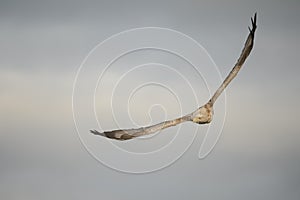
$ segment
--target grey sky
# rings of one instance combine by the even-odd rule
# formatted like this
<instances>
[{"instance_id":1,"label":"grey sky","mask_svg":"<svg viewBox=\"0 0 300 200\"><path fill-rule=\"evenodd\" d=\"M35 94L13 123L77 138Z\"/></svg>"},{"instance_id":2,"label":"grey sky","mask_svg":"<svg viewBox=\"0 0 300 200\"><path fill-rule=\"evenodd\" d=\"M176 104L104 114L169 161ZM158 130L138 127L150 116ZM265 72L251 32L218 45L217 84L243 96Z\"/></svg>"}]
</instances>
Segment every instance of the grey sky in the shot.
<instances>
[{"instance_id":1,"label":"grey sky","mask_svg":"<svg viewBox=\"0 0 300 200\"><path fill-rule=\"evenodd\" d=\"M276 1L267 0L259 1L202 1L191 0L185 1L0 1L0 167L0 195L1 199L122 199L291 199L300 199L300 129L299 125L300 111L298 103L300 99L299 68L298 59L300 40L299 12L300 4L298 0ZM90 156L83 147L78 138L73 121L71 104L72 86L78 68L83 59L93 47L113 34L132 28L150 26L154 26L174 29L189 35L200 43L209 53L218 66L223 77L228 73L239 54L247 34L247 27L254 12L258 12L258 28L253 51L240 73L227 90L226 117L221 139L212 153L205 160L198 160L197 156L205 127L200 127L196 139L189 150L176 162L166 169L152 173L140 175L124 174L105 167ZM182 100L183 112L189 112L196 102ZM199 86L202 93L197 93L202 103L209 98L207 91ZM176 103L172 101L167 108L177 108L167 117L174 117L179 112ZM153 58L162 58L146 51L141 56ZM153 116L162 117L162 110L153 111ZM105 125L110 128L115 128L109 117ZM172 137L172 130L165 135L163 139L167 140ZM176 82L176 75L166 79L172 83ZM138 123L149 123L148 116ZM134 59L124 62L129 68ZM148 110L139 104L141 113ZM86 124L90 123L90 116L86 116ZM194 127L194 124L186 124L186 128ZM176 59L170 59L170 64L175 64ZM173 88L181 89L175 83Z\"/></svg>"}]
</instances>

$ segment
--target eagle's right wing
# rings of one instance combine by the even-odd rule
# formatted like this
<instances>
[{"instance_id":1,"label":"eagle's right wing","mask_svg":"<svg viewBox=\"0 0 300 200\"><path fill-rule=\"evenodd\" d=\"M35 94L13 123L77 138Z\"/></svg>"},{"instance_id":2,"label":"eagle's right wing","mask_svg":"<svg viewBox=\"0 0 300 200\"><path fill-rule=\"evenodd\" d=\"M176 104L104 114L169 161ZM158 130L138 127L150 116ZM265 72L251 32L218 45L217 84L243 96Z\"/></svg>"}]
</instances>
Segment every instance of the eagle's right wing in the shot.
<instances>
[{"instance_id":1,"label":"eagle's right wing","mask_svg":"<svg viewBox=\"0 0 300 200\"><path fill-rule=\"evenodd\" d=\"M126 140L145 135L151 134L159 131L163 129L167 128L171 126L176 126L176 125L186 121L191 121L191 115L188 115L172 120L165 121L157 124L146 127L144 127L133 129L124 129L100 132L99 132L96 130L90 130L90 132L96 135L98 135L106 137L113 139L120 140Z\"/></svg>"}]
</instances>

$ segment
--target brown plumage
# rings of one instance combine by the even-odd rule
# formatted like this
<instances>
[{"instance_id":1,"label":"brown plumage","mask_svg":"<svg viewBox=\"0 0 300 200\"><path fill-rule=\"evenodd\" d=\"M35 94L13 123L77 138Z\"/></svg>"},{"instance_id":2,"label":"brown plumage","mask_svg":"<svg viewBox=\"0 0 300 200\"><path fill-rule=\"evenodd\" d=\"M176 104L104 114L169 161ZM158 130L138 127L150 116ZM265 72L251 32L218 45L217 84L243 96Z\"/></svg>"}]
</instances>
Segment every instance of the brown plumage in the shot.
<instances>
[{"instance_id":1,"label":"brown plumage","mask_svg":"<svg viewBox=\"0 0 300 200\"><path fill-rule=\"evenodd\" d=\"M213 107L214 103L231 81L232 81L239 71L252 50L254 43L254 37L257 26L256 25L256 12L254 16L255 17L251 18L252 28L248 27L250 32L248 36L241 54L237 61L237 62L231 71L217 90L208 102L193 112L182 117L175 119L162 122L151 126L132 129L115 130L111 131L99 132L96 130L90 130L90 132L96 135L100 135L109 138L119 140L126 140L145 135L151 134L166 128L177 125L184 122L191 121L198 124L206 124L211 122L213 117Z\"/></svg>"}]
</instances>

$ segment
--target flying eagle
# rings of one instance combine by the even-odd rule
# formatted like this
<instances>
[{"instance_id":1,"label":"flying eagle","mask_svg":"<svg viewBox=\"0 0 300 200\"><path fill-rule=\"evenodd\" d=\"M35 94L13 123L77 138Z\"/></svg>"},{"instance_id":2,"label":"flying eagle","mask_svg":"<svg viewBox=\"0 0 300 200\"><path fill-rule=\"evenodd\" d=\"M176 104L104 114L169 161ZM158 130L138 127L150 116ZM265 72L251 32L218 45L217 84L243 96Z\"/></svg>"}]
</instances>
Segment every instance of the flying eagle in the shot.
<instances>
[{"instance_id":1,"label":"flying eagle","mask_svg":"<svg viewBox=\"0 0 300 200\"><path fill-rule=\"evenodd\" d=\"M252 50L254 43L254 37L257 26L256 23L256 18L257 16L255 12L254 18L251 18L252 28L248 27L249 31L249 35L248 36L241 54L236 63L231 71L214 94L208 102L193 112L184 116L171 120L166 121L150 126L133 129L124 129L101 132L99 132L96 130L90 130L91 133L113 139L120 140L126 140L145 135L151 134L166 128L177 125L184 122L191 121L198 124L207 124L211 122L213 117L213 106L215 102L220 95L228 85L232 81L239 71Z\"/></svg>"}]
</instances>

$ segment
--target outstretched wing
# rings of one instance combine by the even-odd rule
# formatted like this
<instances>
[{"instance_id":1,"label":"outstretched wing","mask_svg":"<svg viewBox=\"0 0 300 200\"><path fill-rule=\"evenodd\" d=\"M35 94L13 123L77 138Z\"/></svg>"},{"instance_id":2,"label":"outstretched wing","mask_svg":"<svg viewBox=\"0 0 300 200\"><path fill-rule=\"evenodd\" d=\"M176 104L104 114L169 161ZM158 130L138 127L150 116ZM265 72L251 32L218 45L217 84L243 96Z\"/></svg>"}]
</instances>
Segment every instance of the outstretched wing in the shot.
<instances>
[{"instance_id":1,"label":"outstretched wing","mask_svg":"<svg viewBox=\"0 0 300 200\"><path fill-rule=\"evenodd\" d=\"M159 131L163 129L167 128L171 126L176 126L176 125L185 121L189 121L191 118L190 114L185 116L181 117L176 119L162 122L155 125L150 126L146 127L143 127L135 129L131 129L115 130L111 131L99 132L96 130L90 130L90 132L96 135L98 135L106 137L113 139L120 140L126 140L145 135L151 134Z\"/></svg>"},{"instance_id":2,"label":"outstretched wing","mask_svg":"<svg viewBox=\"0 0 300 200\"><path fill-rule=\"evenodd\" d=\"M253 47L254 43L254 39L256 28L257 28L256 21L257 14L255 13L254 17L252 19L251 17L252 28L248 27L249 31L249 35L248 36L241 54L237 61L237 62L231 71L225 79L221 85L218 89L214 94L210 100L210 104L213 105L217 99L224 90L228 85L234 78L237 74L241 68L244 63L246 59L249 55Z\"/></svg>"}]
</instances>

